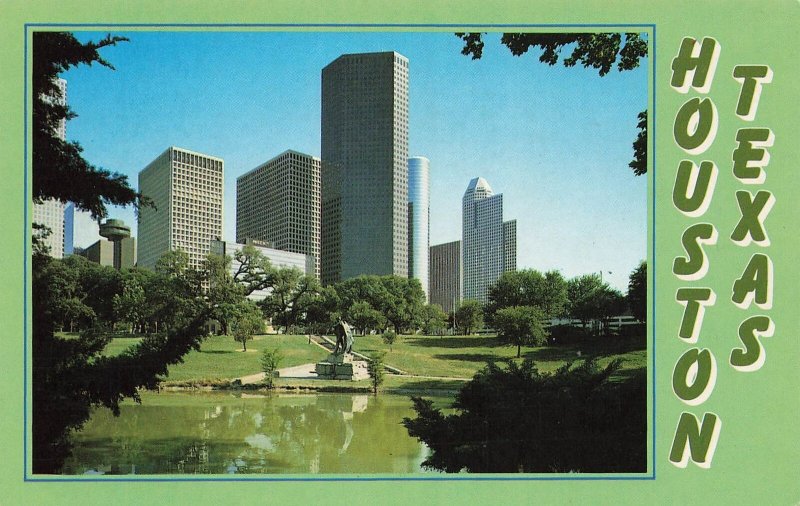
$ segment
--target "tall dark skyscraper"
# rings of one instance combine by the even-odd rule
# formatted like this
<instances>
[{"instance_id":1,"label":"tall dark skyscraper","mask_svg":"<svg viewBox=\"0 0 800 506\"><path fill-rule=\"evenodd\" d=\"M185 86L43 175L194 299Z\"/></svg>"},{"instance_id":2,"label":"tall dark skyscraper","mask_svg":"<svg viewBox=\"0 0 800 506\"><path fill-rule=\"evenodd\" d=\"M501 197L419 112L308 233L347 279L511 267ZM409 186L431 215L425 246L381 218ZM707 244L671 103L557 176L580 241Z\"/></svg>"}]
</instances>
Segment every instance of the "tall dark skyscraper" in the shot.
<instances>
[{"instance_id":1,"label":"tall dark skyscraper","mask_svg":"<svg viewBox=\"0 0 800 506\"><path fill-rule=\"evenodd\" d=\"M408 59L395 52L342 55L322 70L321 158L322 214L322 283L327 284L364 274L407 276L408 270Z\"/></svg>"}]
</instances>

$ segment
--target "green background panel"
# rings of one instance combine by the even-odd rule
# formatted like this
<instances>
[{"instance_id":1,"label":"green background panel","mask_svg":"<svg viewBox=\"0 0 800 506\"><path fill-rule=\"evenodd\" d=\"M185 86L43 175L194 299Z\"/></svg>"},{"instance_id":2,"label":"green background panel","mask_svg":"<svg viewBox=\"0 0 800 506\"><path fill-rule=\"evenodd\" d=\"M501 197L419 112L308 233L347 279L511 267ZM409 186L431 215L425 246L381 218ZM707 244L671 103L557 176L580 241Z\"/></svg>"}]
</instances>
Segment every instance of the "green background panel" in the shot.
<instances>
[{"instance_id":1,"label":"green background panel","mask_svg":"<svg viewBox=\"0 0 800 506\"><path fill-rule=\"evenodd\" d=\"M0 504L92 504L112 501L121 504L381 503L450 503L455 499L465 503L646 504L797 504L800 499L800 423L800 375L796 374L800 359L797 258L798 177L794 170L799 161L797 79L799 5L796 1L672 2L579 2L568 6L538 1L394 3L361 1L293 2L31 2L0 0L3 28L0 32L0 133L3 173L0 219L3 294L0 309L5 332L0 365L2 385L0 484ZM23 224L23 63L25 23L339 23L460 24L465 29L477 24L654 24L655 112L651 117L655 130L655 170L650 171L655 213L654 261L656 323L655 330L655 479L635 480L464 481L343 481L117 482L58 483L24 480L22 427L23 413ZM680 94L669 87L670 63L684 37L714 37L722 47L710 93L719 113L719 127L713 145L702 155L687 157L672 139L672 125L678 108L697 93ZM682 286L708 286L716 292L718 302L707 310L697 346L709 348L717 359L718 375L712 396L699 407L685 407L671 392L672 368L687 346L676 337L683 308L675 302L675 291ZM678 417L683 410L697 414L713 411L723 422L712 467L677 469L667 459ZM720 171L710 208L701 218L686 218L672 206L671 193L678 164L682 158L715 161ZM744 185L733 177L730 163L737 128L770 127L776 137L763 185ZM777 201L765 223L772 246L739 248L728 239L739 218L735 190L771 190ZM731 287L755 252L768 253L774 264L774 303L771 310L739 309L730 302ZM680 238L684 228L701 221L713 222L719 233L717 244L706 248L711 268L702 281L682 282L670 273L673 258L683 254ZM761 370L744 374L728 366L729 352L739 345L736 330L745 317L767 313L775 323L775 335L763 340L767 359ZM768 64L774 73L772 83L764 86L756 119L747 123L734 115L740 85L730 76L736 64Z\"/></svg>"}]
</instances>

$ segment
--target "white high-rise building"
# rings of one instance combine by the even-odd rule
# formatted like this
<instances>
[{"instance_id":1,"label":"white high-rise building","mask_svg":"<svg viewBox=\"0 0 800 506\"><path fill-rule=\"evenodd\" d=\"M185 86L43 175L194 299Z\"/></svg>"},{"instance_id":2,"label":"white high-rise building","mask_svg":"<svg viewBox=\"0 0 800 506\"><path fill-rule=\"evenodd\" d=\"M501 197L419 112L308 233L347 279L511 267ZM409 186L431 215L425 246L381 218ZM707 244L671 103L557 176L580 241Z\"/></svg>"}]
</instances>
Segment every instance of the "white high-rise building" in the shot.
<instances>
[{"instance_id":1,"label":"white high-rise building","mask_svg":"<svg viewBox=\"0 0 800 506\"><path fill-rule=\"evenodd\" d=\"M57 258L63 258L66 250L71 253L71 243L65 246L65 215L68 211L67 205L55 199L48 199L40 203L36 203L33 207L33 223L43 225L49 229L49 234L42 243L49 249L50 256ZM66 105L67 89L67 81L58 77L55 82L60 93L60 97L49 97L50 100L60 105ZM61 119L55 129L55 136L62 140L66 141L66 119ZM71 242L71 231L67 231L69 236Z\"/></svg>"},{"instance_id":2,"label":"white high-rise building","mask_svg":"<svg viewBox=\"0 0 800 506\"><path fill-rule=\"evenodd\" d=\"M462 200L462 218L463 298L476 300L485 304L488 299L488 289L500 276L505 270L516 270L516 221L503 223L503 194L495 195L485 178L478 177L471 180ZM508 236L508 248L506 248L505 236Z\"/></svg>"},{"instance_id":3,"label":"white high-rise building","mask_svg":"<svg viewBox=\"0 0 800 506\"><path fill-rule=\"evenodd\" d=\"M210 241L223 237L223 189L224 161L220 158L171 146L139 173L139 192L153 200L156 208L144 207L139 210L137 252L138 265L152 269L163 254L172 250L180 249L188 253L190 266L199 268L210 251Z\"/></svg>"},{"instance_id":4,"label":"white high-rise building","mask_svg":"<svg viewBox=\"0 0 800 506\"><path fill-rule=\"evenodd\" d=\"M303 254L313 258L314 267L313 274L319 279L321 212L320 177L320 159L296 151L288 150L237 178L236 215L236 242L243 243L248 239L266 241L275 249Z\"/></svg>"},{"instance_id":5,"label":"white high-rise building","mask_svg":"<svg viewBox=\"0 0 800 506\"><path fill-rule=\"evenodd\" d=\"M425 293L426 301L430 300L429 293L429 262L430 244L429 223L430 211L429 159L422 157L411 157L408 161L409 200L408 207L408 221L409 225L408 240L408 247L409 267L408 276L419 280Z\"/></svg>"},{"instance_id":6,"label":"white high-rise building","mask_svg":"<svg viewBox=\"0 0 800 506\"><path fill-rule=\"evenodd\" d=\"M341 55L322 70L321 144L322 154L322 282L326 285L363 274L408 276L408 59L395 52Z\"/></svg>"}]
</instances>

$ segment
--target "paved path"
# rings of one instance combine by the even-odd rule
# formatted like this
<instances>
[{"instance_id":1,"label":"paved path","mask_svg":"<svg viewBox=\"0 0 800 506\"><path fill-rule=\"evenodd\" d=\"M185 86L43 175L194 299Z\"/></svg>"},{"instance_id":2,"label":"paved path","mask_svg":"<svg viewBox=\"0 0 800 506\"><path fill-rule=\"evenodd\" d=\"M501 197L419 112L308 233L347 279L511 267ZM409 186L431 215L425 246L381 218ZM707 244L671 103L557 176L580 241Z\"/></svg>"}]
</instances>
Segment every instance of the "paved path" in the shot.
<instances>
[{"instance_id":1,"label":"paved path","mask_svg":"<svg viewBox=\"0 0 800 506\"><path fill-rule=\"evenodd\" d=\"M278 374L280 378L309 379L319 379L315 372L315 363L309 363L297 366L279 369ZM391 366L384 366L391 372L405 377L418 379L439 380L469 381L471 378L442 377L434 376L412 375ZM334 344L326 336L312 336L311 343L316 345L330 352ZM251 384L263 382L266 374L262 372L238 378L242 384ZM363 359L369 359L363 355L354 352L353 354Z\"/></svg>"}]
</instances>

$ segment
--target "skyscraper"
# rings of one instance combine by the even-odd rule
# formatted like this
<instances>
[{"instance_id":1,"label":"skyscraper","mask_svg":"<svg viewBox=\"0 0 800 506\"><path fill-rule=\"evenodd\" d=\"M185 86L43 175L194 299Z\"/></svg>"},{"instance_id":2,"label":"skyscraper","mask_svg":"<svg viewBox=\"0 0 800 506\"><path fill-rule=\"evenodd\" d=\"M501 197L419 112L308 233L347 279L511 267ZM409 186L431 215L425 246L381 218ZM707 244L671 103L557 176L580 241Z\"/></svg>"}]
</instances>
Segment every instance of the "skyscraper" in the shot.
<instances>
[{"instance_id":1,"label":"skyscraper","mask_svg":"<svg viewBox=\"0 0 800 506\"><path fill-rule=\"evenodd\" d=\"M236 225L236 242L243 243L248 238L269 242L275 249L307 255L313 258L315 275L319 278L321 211L320 178L320 159L294 151L288 150L237 178Z\"/></svg>"},{"instance_id":2,"label":"skyscraper","mask_svg":"<svg viewBox=\"0 0 800 506\"><path fill-rule=\"evenodd\" d=\"M455 310L461 300L462 257L461 252L461 240L437 245L430 246L430 303L440 305L444 311L449 313Z\"/></svg>"},{"instance_id":3,"label":"skyscraper","mask_svg":"<svg viewBox=\"0 0 800 506\"><path fill-rule=\"evenodd\" d=\"M321 122L322 174L322 282L328 284L363 274L408 276L408 225L407 221L408 187L408 59L395 52L342 55L322 70L322 113Z\"/></svg>"},{"instance_id":4,"label":"skyscraper","mask_svg":"<svg viewBox=\"0 0 800 506\"><path fill-rule=\"evenodd\" d=\"M429 159L422 157L413 157L408 159L408 176L409 186L408 219L409 227L408 238L409 244L408 248L409 266L408 276L419 280L425 293L426 299L429 299L429 208L430 204L429 179Z\"/></svg>"},{"instance_id":5,"label":"skyscraper","mask_svg":"<svg viewBox=\"0 0 800 506\"><path fill-rule=\"evenodd\" d=\"M486 304L488 297L488 289L506 269L506 263L513 263L516 269L516 221L510 222L507 226L503 221L503 194L495 195L485 178L478 177L471 180L462 200L463 264L463 299L474 299ZM508 234L509 250L506 251L505 238ZM510 244L513 238L514 245Z\"/></svg>"},{"instance_id":6,"label":"skyscraper","mask_svg":"<svg viewBox=\"0 0 800 506\"><path fill-rule=\"evenodd\" d=\"M143 207L139 213L137 255L139 265L152 269L163 254L179 248L189 254L189 266L199 268L209 251L211 239L221 239L223 232L223 183L224 161L219 158L171 146L139 173L139 192L153 200L156 208Z\"/></svg>"},{"instance_id":7,"label":"skyscraper","mask_svg":"<svg viewBox=\"0 0 800 506\"><path fill-rule=\"evenodd\" d=\"M64 203L54 199L48 199L33 205L33 223L45 226L49 231L49 235L43 240L43 244L48 248L50 256L54 258L64 258L64 230L65 222L64 220L66 207Z\"/></svg>"},{"instance_id":8,"label":"skyscraper","mask_svg":"<svg viewBox=\"0 0 800 506\"><path fill-rule=\"evenodd\" d=\"M33 223L43 225L49 229L49 235L42 241L49 250L49 255L55 258L63 258L65 254L65 215L68 211L66 204L54 199L48 199L33 205ZM61 96L54 97L46 96L47 100L60 105L65 105L67 96L67 81L58 77L55 82ZM53 133L62 141L66 141L66 119L60 119ZM68 230L70 244L66 248L69 254L72 250L71 246L72 236Z\"/></svg>"}]
</instances>

